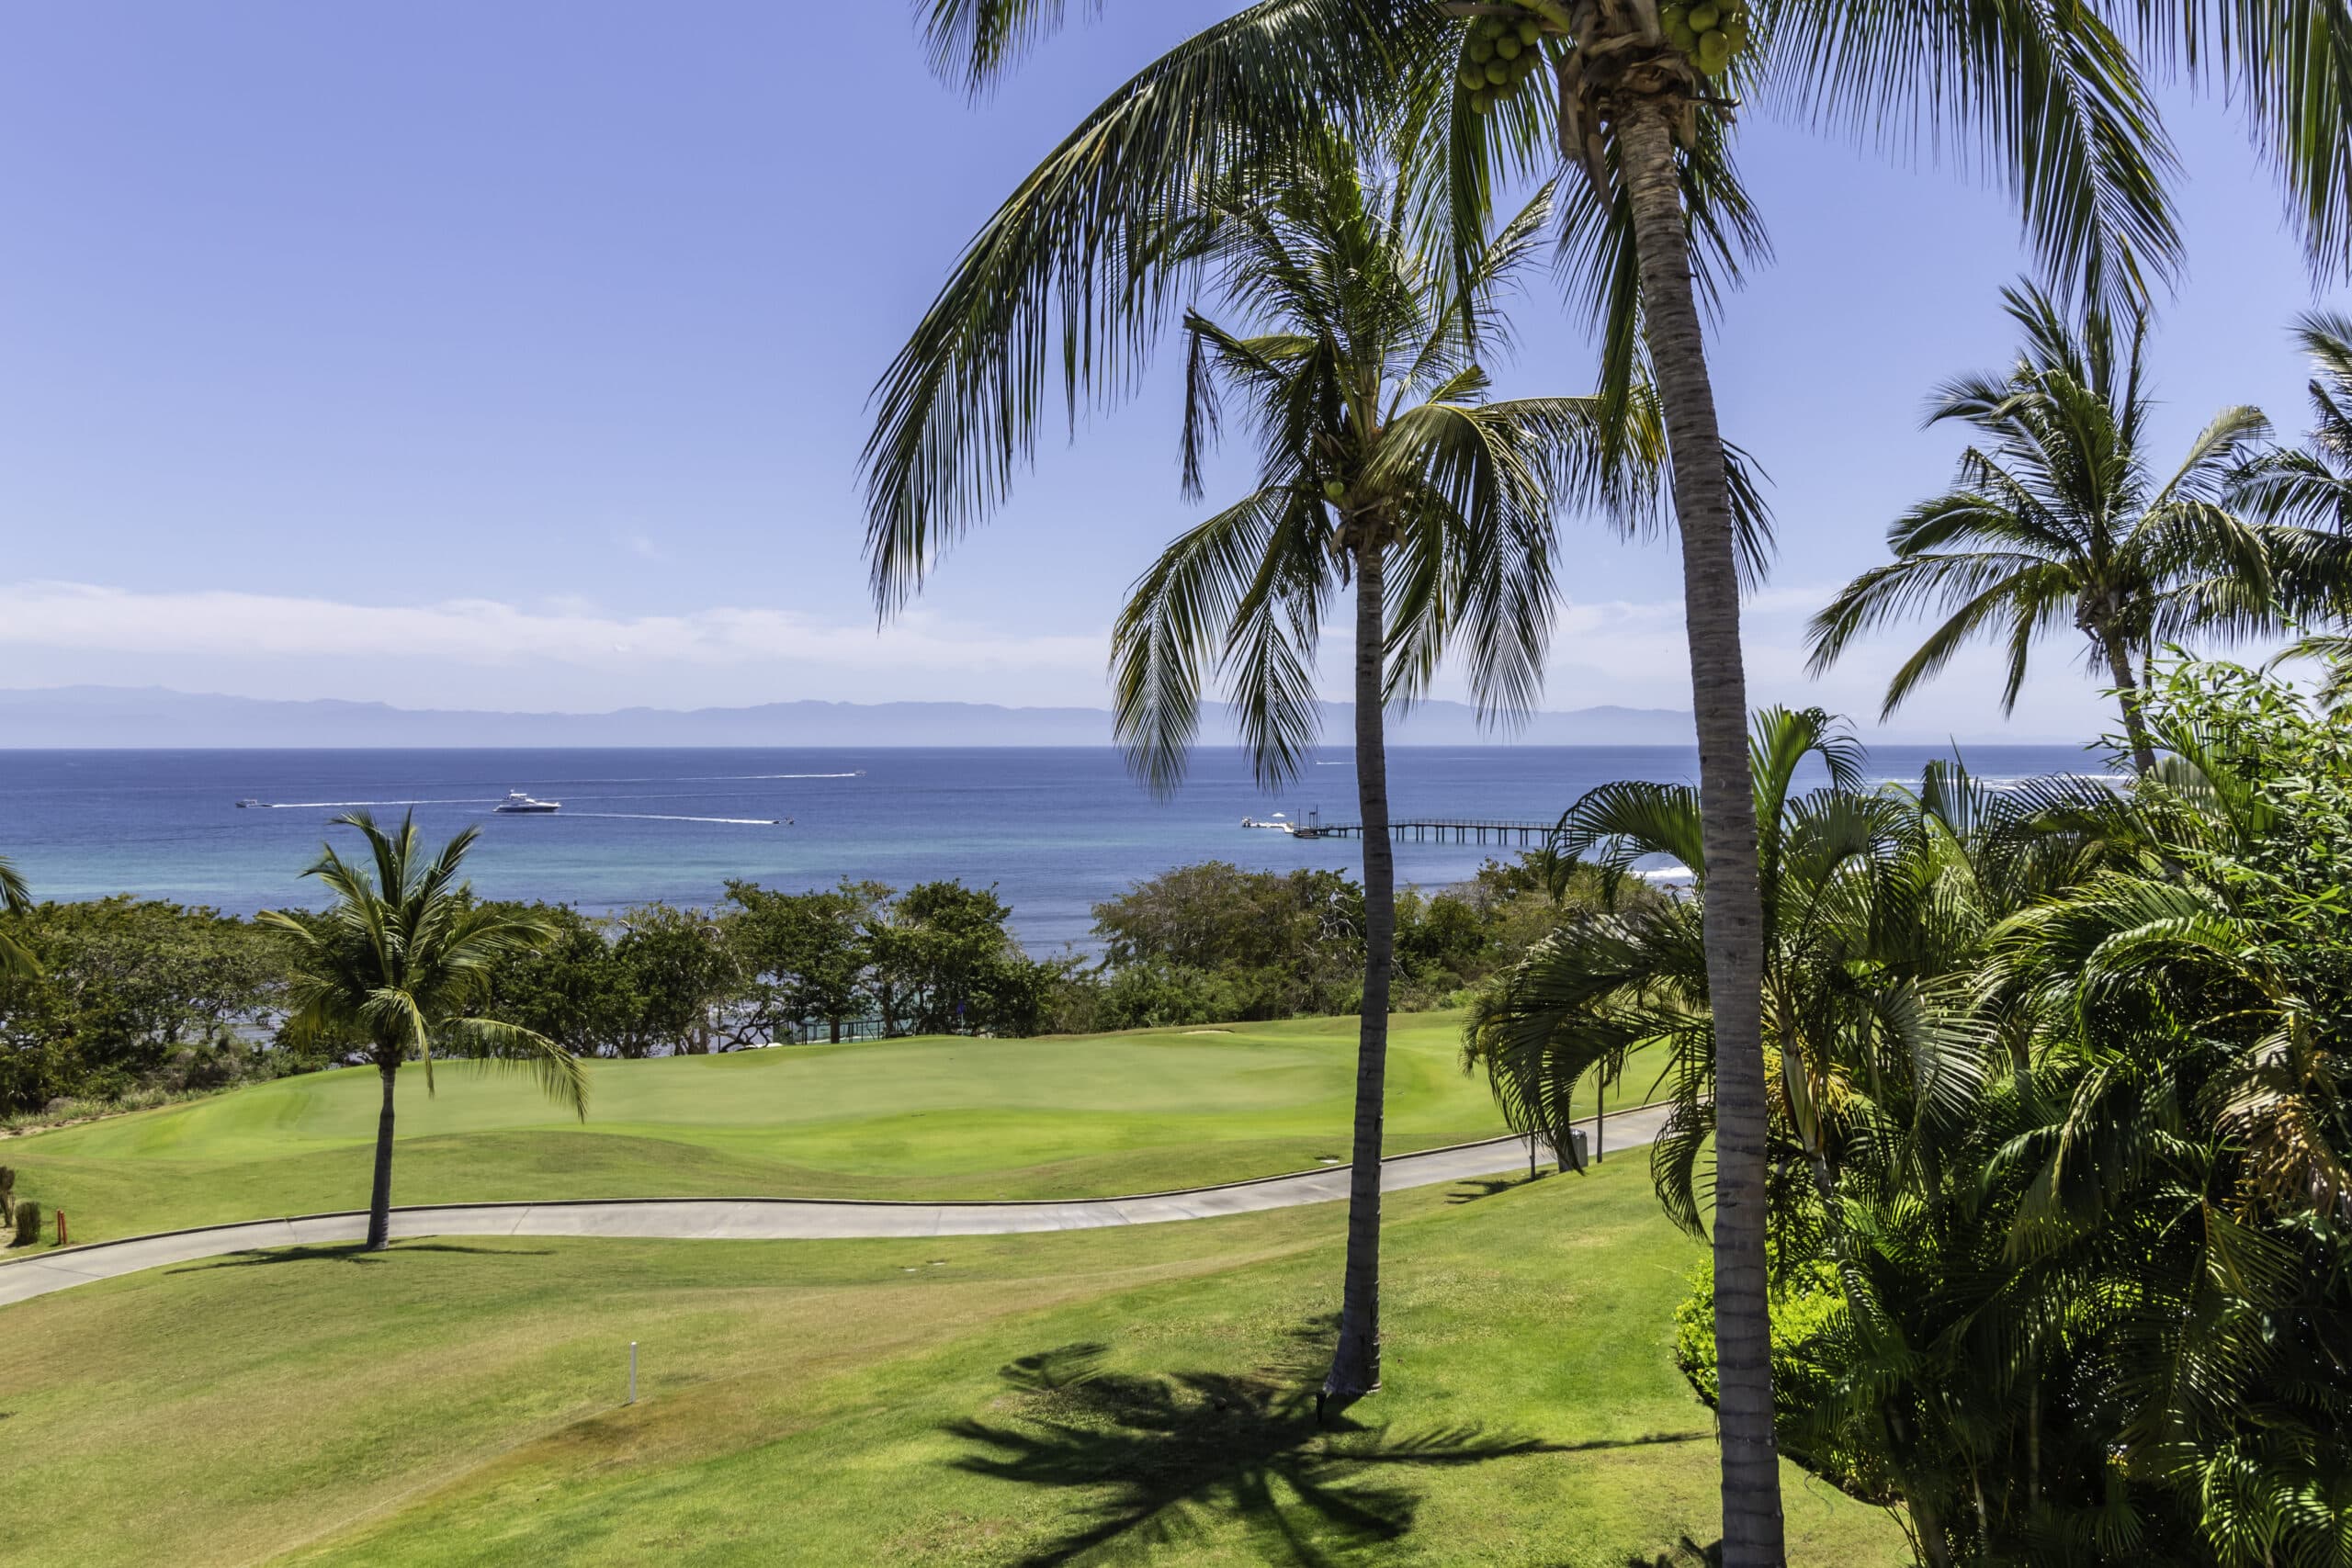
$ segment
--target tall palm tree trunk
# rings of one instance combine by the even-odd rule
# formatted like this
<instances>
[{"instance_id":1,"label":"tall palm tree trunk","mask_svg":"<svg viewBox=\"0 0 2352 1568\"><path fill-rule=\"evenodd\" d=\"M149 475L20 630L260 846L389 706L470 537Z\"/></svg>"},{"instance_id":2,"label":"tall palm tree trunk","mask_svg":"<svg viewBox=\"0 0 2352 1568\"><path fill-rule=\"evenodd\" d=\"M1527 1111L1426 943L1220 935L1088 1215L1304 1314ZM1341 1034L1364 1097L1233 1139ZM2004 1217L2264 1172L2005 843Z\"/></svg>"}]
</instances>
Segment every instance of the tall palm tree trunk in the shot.
<instances>
[{"instance_id":1,"label":"tall palm tree trunk","mask_svg":"<svg viewBox=\"0 0 2352 1568\"><path fill-rule=\"evenodd\" d=\"M1362 1008L1342 1307L1337 1349L1323 1388L1326 1399L1353 1400L1378 1389L1380 1350L1378 1318L1381 1175L1385 1116L1385 1075L1395 923L1393 852L1390 837L1385 750L1385 544L1377 538L1357 548L1354 692L1356 765L1363 851L1366 957Z\"/></svg>"},{"instance_id":2,"label":"tall palm tree trunk","mask_svg":"<svg viewBox=\"0 0 2352 1568\"><path fill-rule=\"evenodd\" d=\"M376 1146L366 1251L383 1250L388 1245L397 1065L379 1065L382 1095Z\"/></svg>"},{"instance_id":3,"label":"tall palm tree trunk","mask_svg":"<svg viewBox=\"0 0 2352 1568\"><path fill-rule=\"evenodd\" d=\"M2118 638L2101 635L2097 637L2110 667L2137 772L2143 777L2153 773L2156 762L2143 708L2143 691L2133 671L2129 654Z\"/></svg>"},{"instance_id":4,"label":"tall palm tree trunk","mask_svg":"<svg viewBox=\"0 0 2352 1568\"><path fill-rule=\"evenodd\" d=\"M1725 463L1688 258L1687 230L1667 111L1655 102L1635 102L1617 118L1618 148L1634 221L1645 331L1669 444L1685 585L1687 627L1701 773L1704 934L1715 1053L1716 1180L1713 1244L1724 1565L1728 1568L1776 1568L1785 1561L1770 1368L1765 1243L1767 1100L1760 1025L1763 920L1740 629L1739 586Z\"/></svg>"}]
</instances>

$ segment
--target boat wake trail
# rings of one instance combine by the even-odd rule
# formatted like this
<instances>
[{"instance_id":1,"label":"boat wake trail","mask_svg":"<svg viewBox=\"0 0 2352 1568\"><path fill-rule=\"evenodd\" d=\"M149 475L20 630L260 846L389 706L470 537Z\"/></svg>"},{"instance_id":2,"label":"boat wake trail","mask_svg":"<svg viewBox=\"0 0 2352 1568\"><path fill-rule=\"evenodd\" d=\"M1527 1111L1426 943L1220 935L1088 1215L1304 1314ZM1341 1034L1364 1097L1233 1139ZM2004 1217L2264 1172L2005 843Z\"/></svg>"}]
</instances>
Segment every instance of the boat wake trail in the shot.
<instances>
[{"instance_id":1,"label":"boat wake trail","mask_svg":"<svg viewBox=\"0 0 2352 1568\"><path fill-rule=\"evenodd\" d=\"M266 809L311 809L385 807L401 807L433 804L454 804L484 805L496 804L498 797L428 798L377 800L343 800L307 802L251 802L245 804Z\"/></svg>"},{"instance_id":2,"label":"boat wake trail","mask_svg":"<svg viewBox=\"0 0 2352 1568\"><path fill-rule=\"evenodd\" d=\"M573 811L568 810L561 814L568 818L616 818L729 825L764 826L786 825L790 819L750 818L662 814Z\"/></svg>"},{"instance_id":3,"label":"boat wake trail","mask_svg":"<svg viewBox=\"0 0 2352 1568\"><path fill-rule=\"evenodd\" d=\"M856 778L866 776L864 769L852 772L819 773L784 773L741 775L717 775L712 782L721 782L749 780L797 780Z\"/></svg>"}]
</instances>

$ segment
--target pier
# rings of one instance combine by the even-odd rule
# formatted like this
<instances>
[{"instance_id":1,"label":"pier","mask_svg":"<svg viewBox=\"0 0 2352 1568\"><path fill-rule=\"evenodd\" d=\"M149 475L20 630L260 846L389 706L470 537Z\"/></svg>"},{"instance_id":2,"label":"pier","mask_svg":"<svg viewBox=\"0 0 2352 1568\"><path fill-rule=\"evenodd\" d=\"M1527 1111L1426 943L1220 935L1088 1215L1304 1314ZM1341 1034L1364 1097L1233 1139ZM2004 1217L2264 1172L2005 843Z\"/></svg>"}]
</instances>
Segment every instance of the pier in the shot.
<instances>
[{"instance_id":1,"label":"pier","mask_svg":"<svg viewBox=\"0 0 2352 1568\"><path fill-rule=\"evenodd\" d=\"M1414 818L1395 820L1389 824L1390 838L1396 841L1539 847L1545 843L1557 823L1482 819ZM1317 818L1305 822L1244 820L1243 827L1277 829L1299 839L1357 838L1363 835L1362 823L1321 823Z\"/></svg>"}]
</instances>

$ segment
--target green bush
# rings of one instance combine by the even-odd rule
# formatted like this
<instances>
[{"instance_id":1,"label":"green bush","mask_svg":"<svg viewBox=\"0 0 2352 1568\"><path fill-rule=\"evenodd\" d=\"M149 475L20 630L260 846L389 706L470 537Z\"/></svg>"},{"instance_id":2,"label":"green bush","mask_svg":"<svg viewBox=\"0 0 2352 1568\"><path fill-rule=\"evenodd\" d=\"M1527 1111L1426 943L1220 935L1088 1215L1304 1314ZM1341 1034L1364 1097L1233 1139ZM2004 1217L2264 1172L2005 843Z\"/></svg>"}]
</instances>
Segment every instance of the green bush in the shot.
<instances>
[{"instance_id":1,"label":"green bush","mask_svg":"<svg viewBox=\"0 0 2352 1568\"><path fill-rule=\"evenodd\" d=\"M23 1200L15 1205L16 1235L15 1246L36 1246L40 1239L43 1216L40 1204L33 1200Z\"/></svg>"},{"instance_id":2,"label":"green bush","mask_svg":"<svg viewBox=\"0 0 2352 1568\"><path fill-rule=\"evenodd\" d=\"M1883 1502L1891 1495L1881 1467L1869 1456L1821 1442L1819 1416L1839 1394L1835 1369L1852 1360L1845 1341L1851 1332L1847 1305L1836 1270L1825 1261L1802 1264L1772 1285L1770 1294L1773 1393L1778 1433L1784 1454L1864 1501ZM1719 1395L1711 1261L1695 1269L1690 1290L1676 1309L1674 1351L1677 1363L1702 1399L1713 1407Z\"/></svg>"}]
</instances>

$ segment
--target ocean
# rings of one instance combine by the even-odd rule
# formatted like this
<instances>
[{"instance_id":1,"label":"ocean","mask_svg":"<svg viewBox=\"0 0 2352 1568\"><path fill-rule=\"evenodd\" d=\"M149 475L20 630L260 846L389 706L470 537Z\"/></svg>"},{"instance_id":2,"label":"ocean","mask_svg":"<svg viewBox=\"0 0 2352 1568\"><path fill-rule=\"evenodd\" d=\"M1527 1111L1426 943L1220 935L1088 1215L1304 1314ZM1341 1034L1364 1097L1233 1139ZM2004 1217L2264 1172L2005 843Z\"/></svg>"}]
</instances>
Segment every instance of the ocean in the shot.
<instances>
[{"instance_id":1,"label":"ocean","mask_svg":"<svg viewBox=\"0 0 2352 1568\"><path fill-rule=\"evenodd\" d=\"M712 905L731 877L797 891L850 878L900 886L945 877L998 889L1023 944L1038 953L1090 943L1092 905L1171 866L1219 857L1250 868L1356 867L1362 846L1352 840L1307 840L1240 827L1244 817L1356 821L1352 764L1328 752L1285 792L1261 790L1232 750L1203 750L1180 792L1156 799L1108 749L637 750L0 750L0 847L42 899L82 899L125 892L244 913L319 901L303 877L338 812L364 806L384 818L410 810L435 840L474 822L484 829L468 868L483 895L564 903L603 914L650 900ZM1399 747L1389 762L1395 816L1550 822L1584 790L1617 779L1686 781L1695 777L1695 754L1686 748ZM1432 888L1468 878L1484 859L1517 851L1407 840L1396 847L1399 881ZM2098 767L2079 747L1970 747L1970 768L1995 779ZM1886 746L1871 753L1873 776L1913 779L1938 749ZM512 790L563 803L554 816L494 816L491 809Z\"/></svg>"}]
</instances>

